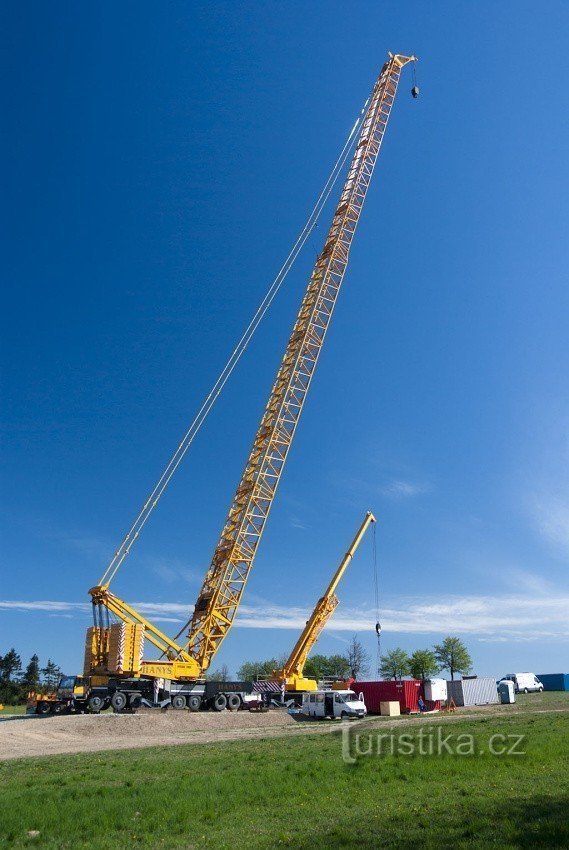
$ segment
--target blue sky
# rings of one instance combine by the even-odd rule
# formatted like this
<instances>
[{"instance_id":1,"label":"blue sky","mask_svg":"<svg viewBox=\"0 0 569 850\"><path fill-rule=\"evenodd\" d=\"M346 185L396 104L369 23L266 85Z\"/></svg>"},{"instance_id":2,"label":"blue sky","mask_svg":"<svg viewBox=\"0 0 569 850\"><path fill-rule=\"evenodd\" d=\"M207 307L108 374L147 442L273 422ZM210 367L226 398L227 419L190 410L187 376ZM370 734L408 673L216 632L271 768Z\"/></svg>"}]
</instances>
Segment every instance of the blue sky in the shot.
<instances>
[{"instance_id":1,"label":"blue sky","mask_svg":"<svg viewBox=\"0 0 569 850\"><path fill-rule=\"evenodd\" d=\"M14 644L26 660L34 650L54 658L70 673L82 665L83 630L90 622L87 590L98 578L293 243L389 50L417 53L420 100L411 99L412 74L407 68L357 235L343 291L237 623L214 661L234 671L242 660L287 652L368 508L376 513L383 649L428 647L450 632L464 637L480 674L500 675L511 670L555 671L568 669L569 558L568 227L567 4L552 1L538 12L530 2L381 4L357 2L110 4L20 4L5 11L4 136L3 252L6 287L3 314L0 654ZM328 220L329 209L112 589L174 633L186 618L212 554ZM375 652L371 534L340 585L341 606L318 644L321 652L342 652L354 631Z\"/></svg>"}]
</instances>

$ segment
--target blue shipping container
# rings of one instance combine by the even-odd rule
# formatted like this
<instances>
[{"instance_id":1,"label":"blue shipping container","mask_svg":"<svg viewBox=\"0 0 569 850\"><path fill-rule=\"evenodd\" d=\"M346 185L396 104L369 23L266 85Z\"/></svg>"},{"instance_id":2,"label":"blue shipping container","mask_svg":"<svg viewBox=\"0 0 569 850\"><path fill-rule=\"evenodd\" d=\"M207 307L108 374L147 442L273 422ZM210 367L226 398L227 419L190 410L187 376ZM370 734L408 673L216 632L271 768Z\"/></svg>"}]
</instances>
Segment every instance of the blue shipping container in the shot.
<instances>
[{"instance_id":1,"label":"blue shipping container","mask_svg":"<svg viewBox=\"0 0 569 850\"><path fill-rule=\"evenodd\" d=\"M538 674L537 678L542 682L545 691L569 691L569 673L557 673L555 674Z\"/></svg>"}]
</instances>

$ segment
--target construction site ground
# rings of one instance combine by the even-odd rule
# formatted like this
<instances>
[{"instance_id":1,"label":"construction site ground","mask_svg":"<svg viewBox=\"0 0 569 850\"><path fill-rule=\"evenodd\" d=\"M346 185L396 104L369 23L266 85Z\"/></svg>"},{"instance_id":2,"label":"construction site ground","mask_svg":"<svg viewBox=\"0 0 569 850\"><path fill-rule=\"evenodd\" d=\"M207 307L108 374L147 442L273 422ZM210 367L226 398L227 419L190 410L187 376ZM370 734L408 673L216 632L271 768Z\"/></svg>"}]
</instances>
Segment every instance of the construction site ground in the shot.
<instances>
[{"instance_id":1,"label":"construction site ground","mask_svg":"<svg viewBox=\"0 0 569 850\"><path fill-rule=\"evenodd\" d=\"M285 710L272 710L265 713L245 712L203 712L142 710L135 714L68 715L43 717L19 715L0 715L0 760L61 754L188 744L204 744L226 741L314 734L326 734L338 728L338 721L311 721L292 716ZM521 695L515 705L496 705L462 708L450 714L444 712L396 718L369 717L363 721L357 721L360 725L379 724L386 729L395 725L454 721L460 719L495 716L506 717L514 713L569 712L569 695L564 693Z\"/></svg>"}]
</instances>

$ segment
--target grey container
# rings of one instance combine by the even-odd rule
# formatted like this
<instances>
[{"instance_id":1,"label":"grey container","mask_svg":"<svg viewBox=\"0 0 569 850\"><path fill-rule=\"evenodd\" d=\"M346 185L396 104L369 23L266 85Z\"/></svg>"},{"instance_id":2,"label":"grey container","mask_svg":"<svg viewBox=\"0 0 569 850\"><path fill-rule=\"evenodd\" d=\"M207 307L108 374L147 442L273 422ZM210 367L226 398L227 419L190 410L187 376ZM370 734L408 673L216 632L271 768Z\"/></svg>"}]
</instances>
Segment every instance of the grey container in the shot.
<instances>
[{"instance_id":1,"label":"grey container","mask_svg":"<svg viewBox=\"0 0 569 850\"><path fill-rule=\"evenodd\" d=\"M470 706L475 705L498 704L499 700L495 679L487 677L475 677L452 681L447 681L448 695L449 700L452 698L457 706Z\"/></svg>"}]
</instances>

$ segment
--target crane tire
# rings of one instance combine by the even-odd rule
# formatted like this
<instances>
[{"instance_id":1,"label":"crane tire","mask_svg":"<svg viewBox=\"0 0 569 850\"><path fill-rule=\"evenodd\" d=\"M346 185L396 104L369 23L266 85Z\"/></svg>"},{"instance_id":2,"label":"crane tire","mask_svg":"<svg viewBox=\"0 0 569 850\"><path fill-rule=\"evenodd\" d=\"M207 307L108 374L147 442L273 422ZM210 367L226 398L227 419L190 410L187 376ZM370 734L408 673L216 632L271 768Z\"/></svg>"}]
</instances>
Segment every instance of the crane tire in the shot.
<instances>
[{"instance_id":1,"label":"crane tire","mask_svg":"<svg viewBox=\"0 0 569 850\"><path fill-rule=\"evenodd\" d=\"M172 708L176 710L182 710L186 708L186 699L184 695L180 694L175 694L171 700Z\"/></svg>"},{"instance_id":2,"label":"crane tire","mask_svg":"<svg viewBox=\"0 0 569 850\"><path fill-rule=\"evenodd\" d=\"M213 701L213 707L215 711L222 711L226 709L227 705L227 699L225 694L220 693L216 695Z\"/></svg>"},{"instance_id":3,"label":"crane tire","mask_svg":"<svg viewBox=\"0 0 569 850\"><path fill-rule=\"evenodd\" d=\"M37 703L36 711L37 715L46 716L51 712L51 706L49 702L43 700Z\"/></svg>"},{"instance_id":4,"label":"crane tire","mask_svg":"<svg viewBox=\"0 0 569 850\"><path fill-rule=\"evenodd\" d=\"M89 698L87 705L89 713L94 714L98 714L102 710L104 701L102 697L95 695Z\"/></svg>"},{"instance_id":5,"label":"crane tire","mask_svg":"<svg viewBox=\"0 0 569 850\"><path fill-rule=\"evenodd\" d=\"M227 708L231 711L237 711L241 706L241 698L237 693L232 693L227 695Z\"/></svg>"},{"instance_id":6,"label":"crane tire","mask_svg":"<svg viewBox=\"0 0 569 850\"><path fill-rule=\"evenodd\" d=\"M200 710L201 706L201 698L197 695L191 695L188 699L188 707L191 712L196 712Z\"/></svg>"},{"instance_id":7,"label":"crane tire","mask_svg":"<svg viewBox=\"0 0 569 850\"><path fill-rule=\"evenodd\" d=\"M116 691L111 698L111 706L116 713L123 711L127 704L127 695L122 692Z\"/></svg>"}]
</instances>

